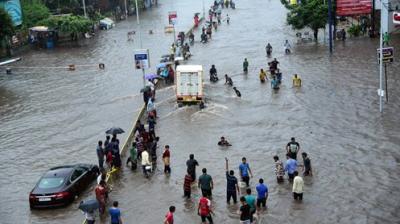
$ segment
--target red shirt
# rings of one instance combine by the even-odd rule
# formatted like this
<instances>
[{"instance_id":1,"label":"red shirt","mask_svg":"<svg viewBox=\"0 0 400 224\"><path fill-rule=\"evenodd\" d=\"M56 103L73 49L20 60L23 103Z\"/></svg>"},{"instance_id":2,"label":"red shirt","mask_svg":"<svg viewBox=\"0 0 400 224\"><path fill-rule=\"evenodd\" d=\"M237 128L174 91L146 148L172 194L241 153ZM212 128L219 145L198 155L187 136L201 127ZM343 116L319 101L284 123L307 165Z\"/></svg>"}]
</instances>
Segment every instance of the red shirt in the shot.
<instances>
[{"instance_id":1,"label":"red shirt","mask_svg":"<svg viewBox=\"0 0 400 224\"><path fill-rule=\"evenodd\" d=\"M199 203L200 211L200 215L203 216L208 216L210 213L210 207L211 203L210 200L205 197L201 197Z\"/></svg>"},{"instance_id":2,"label":"red shirt","mask_svg":"<svg viewBox=\"0 0 400 224\"><path fill-rule=\"evenodd\" d=\"M170 157L170 151L169 150L165 150L163 153L162 158Z\"/></svg>"},{"instance_id":3,"label":"red shirt","mask_svg":"<svg viewBox=\"0 0 400 224\"><path fill-rule=\"evenodd\" d=\"M174 220L173 222L173 213L172 212L168 212L165 217L166 217L166 219L168 223L169 224L173 224Z\"/></svg>"},{"instance_id":4,"label":"red shirt","mask_svg":"<svg viewBox=\"0 0 400 224\"><path fill-rule=\"evenodd\" d=\"M192 177L188 174L187 173L184 179L184 190L187 191L191 191L191 183L193 182Z\"/></svg>"},{"instance_id":5,"label":"red shirt","mask_svg":"<svg viewBox=\"0 0 400 224\"><path fill-rule=\"evenodd\" d=\"M99 200L103 200L105 196L106 190L105 188L100 185L98 185L95 189L96 199Z\"/></svg>"}]
</instances>

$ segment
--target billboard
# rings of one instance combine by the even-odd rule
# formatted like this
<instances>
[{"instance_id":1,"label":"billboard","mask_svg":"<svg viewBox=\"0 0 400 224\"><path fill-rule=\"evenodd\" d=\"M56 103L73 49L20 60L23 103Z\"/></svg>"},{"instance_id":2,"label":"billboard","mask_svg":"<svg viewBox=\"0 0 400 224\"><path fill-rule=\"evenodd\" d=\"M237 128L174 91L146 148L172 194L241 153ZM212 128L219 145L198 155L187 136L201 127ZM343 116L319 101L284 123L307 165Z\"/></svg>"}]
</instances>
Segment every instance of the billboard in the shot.
<instances>
[{"instance_id":1,"label":"billboard","mask_svg":"<svg viewBox=\"0 0 400 224\"><path fill-rule=\"evenodd\" d=\"M372 0L336 0L337 8L336 12L338 16L352 16L366 14L370 14L372 9Z\"/></svg>"},{"instance_id":2,"label":"billboard","mask_svg":"<svg viewBox=\"0 0 400 224\"><path fill-rule=\"evenodd\" d=\"M0 7L7 11L11 18L14 25L15 26L21 25L22 23L22 17L20 1L18 0L0 0Z\"/></svg>"}]
</instances>

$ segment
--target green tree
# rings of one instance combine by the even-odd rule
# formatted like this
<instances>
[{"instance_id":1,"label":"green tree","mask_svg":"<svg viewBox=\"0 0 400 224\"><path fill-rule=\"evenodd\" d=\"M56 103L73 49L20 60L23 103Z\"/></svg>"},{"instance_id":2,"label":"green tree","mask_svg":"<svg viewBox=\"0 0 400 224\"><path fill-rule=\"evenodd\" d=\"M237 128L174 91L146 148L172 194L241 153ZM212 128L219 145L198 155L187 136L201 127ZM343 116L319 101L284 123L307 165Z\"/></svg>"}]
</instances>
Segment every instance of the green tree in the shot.
<instances>
[{"instance_id":1,"label":"green tree","mask_svg":"<svg viewBox=\"0 0 400 224\"><path fill-rule=\"evenodd\" d=\"M328 15L328 7L326 3L325 5L323 0L303 0L298 4L294 5L290 5L286 0L281 0L282 3L289 11L287 15L287 20L288 24L292 26L293 29L302 29L308 27L312 29L314 34L314 37L317 41L318 35L318 30L325 27L327 23Z\"/></svg>"},{"instance_id":2,"label":"green tree","mask_svg":"<svg viewBox=\"0 0 400 224\"><path fill-rule=\"evenodd\" d=\"M0 8L0 46L6 48L6 52L7 56L11 56L11 49L10 38L14 33L14 27L11 18L7 12L4 9Z\"/></svg>"},{"instance_id":3,"label":"green tree","mask_svg":"<svg viewBox=\"0 0 400 224\"><path fill-rule=\"evenodd\" d=\"M47 19L40 22L40 25L44 25L50 27L48 28L56 29L64 33L71 34L71 39L73 40L77 40L79 34L87 32L90 30L92 23L89 19L85 18L86 17L69 15L67 16L52 16Z\"/></svg>"},{"instance_id":4,"label":"green tree","mask_svg":"<svg viewBox=\"0 0 400 224\"><path fill-rule=\"evenodd\" d=\"M24 3L22 8L23 10L23 24L25 28L29 28L38 25L38 22L42 20L47 19L50 15L49 9L44 5L39 3Z\"/></svg>"}]
</instances>

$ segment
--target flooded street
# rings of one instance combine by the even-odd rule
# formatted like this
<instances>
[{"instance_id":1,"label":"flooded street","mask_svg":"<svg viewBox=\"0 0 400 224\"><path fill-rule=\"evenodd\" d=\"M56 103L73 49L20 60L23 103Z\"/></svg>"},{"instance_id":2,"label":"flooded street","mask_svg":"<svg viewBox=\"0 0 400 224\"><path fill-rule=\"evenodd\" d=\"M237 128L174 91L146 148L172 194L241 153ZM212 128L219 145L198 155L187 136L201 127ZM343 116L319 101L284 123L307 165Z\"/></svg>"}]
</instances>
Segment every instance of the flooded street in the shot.
<instances>
[{"instance_id":1,"label":"flooded street","mask_svg":"<svg viewBox=\"0 0 400 224\"><path fill-rule=\"evenodd\" d=\"M192 152L200 163L197 173L205 166L214 180L213 202L215 209L215 223L238 223L237 206L226 204L225 156L229 158L231 167L237 173L240 160L245 155L253 171L252 187L263 177L270 190L267 211L261 213L261 223L398 223L400 219L399 165L400 161L400 120L399 79L400 64L397 60L388 67L389 103L384 105L384 113L380 115L376 90L378 86L378 68L376 56L377 41L368 38L350 39L345 42L335 42L335 53L330 57L325 43L295 44L295 32L285 25L286 12L280 2L255 0L249 5L237 1L236 10L223 9L223 15L229 13L232 23L220 25L209 44L198 44L199 36L196 32L196 43L191 49L193 56L188 63L204 65L205 74L206 109L199 111L197 106L177 108L173 87L158 91L156 104L159 118L156 131L160 138L159 156L164 144L171 145L172 176L164 177L160 158L156 173L149 179L145 179L140 172L133 173L125 167L111 194L111 199L119 201L125 223L161 223L169 206L174 204L177 208L175 215L175 223L201 223L196 210L200 191L193 187L191 200L184 200L182 186L188 157ZM102 33L94 39L83 43L83 47L58 49L54 51L33 51L23 56L23 61L15 65L20 67L41 66L45 67L64 66L70 64L91 65L72 72L61 69L15 69L12 76L0 75L0 135L3 142L1 149L3 154L0 158L0 194L2 223L80 223L84 217L77 208L78 201L93 193L89 191L70 206L58 210L29 211L28 194L42 173L52 166L84 162L96 163L95 147L98 139L104 139L104 131L111 126L119 126L128 131L143 101L139 91L143 84L141 73L133 70L133 49L140 47L138 39L133 43L126 42L126 31L137 30L135 18L131 17L129 21L118 23L115 29ZM170 10L178 11L178 30L185 31L191 26L193 13L202 11L202 3L169 0L143 14L143 48L150 48L152 68L158 63L159 56L168 52L173 36L162 33ZM314 176L305 178L304 202L300 204L293 202L290 185L286 182L279 186L275 180L273 156L278 154L284 162L285 146L292 136L301 144L301 150L309 153L314 169ZM273 55L280 63L284 80L278 93L273 92L269 83L259 84L258 73L260 68L266 68L265 46L268 41L274 48ZM237 98L233 90L221 81L212 84L208 83L208 69L215 63L220 79L225 74L231 75L235 86L241 91L243 97ZM295 73L299 74L304 82L301 89L292 88L291 75ZM234 146L220 149L216 144L220 136L225 136ZM283 42L288 38L293 44L293 54L284 55ZM250 64L248 76L241 73L243 58L248 58ZM105 63L106 71L98 70L96 65L101 62ZM400 39L393 38L393 46L400 47ZM156 31L153 35L146 34L149 29ZM206 1L206 8L212 3Z\"/></svg>"}]
</instances>

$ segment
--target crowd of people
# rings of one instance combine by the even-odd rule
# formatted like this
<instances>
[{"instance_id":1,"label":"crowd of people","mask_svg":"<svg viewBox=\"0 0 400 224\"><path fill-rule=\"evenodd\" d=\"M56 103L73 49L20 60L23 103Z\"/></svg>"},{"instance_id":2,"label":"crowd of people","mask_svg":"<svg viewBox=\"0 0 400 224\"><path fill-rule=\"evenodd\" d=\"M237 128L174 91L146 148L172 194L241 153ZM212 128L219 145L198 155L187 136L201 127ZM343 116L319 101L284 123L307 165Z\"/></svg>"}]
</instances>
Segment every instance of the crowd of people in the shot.
<instances>
[{"instance_id":1,"label":"crowd of people","mask_svg":"<svg viewBox=\"0 0 400 224\"><path fill-rule=\"evenodd\" d=\"M238 201L238 196L240 196L243 188L245 194L239 198L240 206L238 211L240 223L250 224L255 222L259 212L267 208L267 202L269 194L269 189L263 178L258 179L258 183L254 188L256 195L253 195L250 181L253 177L253 173L247 160L244 156L241 162L238 166L239 174L239 178L235 178L235 173L233 169L229 169L229 160L225 157L226 179L226 201L229 205L232 200L235 205ZM311 160L306 152L301 152L303 163L297 162L297 156L300 151L300 145L293 136L286 146L286 157L287 159L285 164L280 160L278 156L273 157L275 165L274 168L277 183L280 184L284 183L284 177L287 173L289 183L292 184L292 193L294 201L303 201L304 179L299 175L300 169L303 173L303 176L312 176ZM202 223L213 223L213 203L212 198L214 187L214 183L213 179L207 172L207 168L202 168L202 173L197 180L197 184L194 184L196 179L196 167L200 165L194 157L194 154L190 154L189 159L186 163L187 167L187 173L184 178L183 187L183 194L185 198L190 198L192 188L196 187L201 190L201 196L198 202L197 211ZM176 207L172 205L165 217L164 224L173 224L173 218ZM231 146L223 136L217 144L221 146Z\"/></svg>"},{"instance_id":2,"label":"crowd of people","mask_svg":"<svg viewBox=\"0 0 400 224\"><path fill-rule=\"evenodd\" d=\"M269 81L268 76L270 76L271 81L271 88L276 91L280 89L280 86L282 82L282 73L278 67L279 61L275 58L271 61L267 62L268 67L267 71L261 68L259 74L259 79L261 83L266 83L264 82ZM225 84L231 87L234 91L237 96L240 97L242 96L241 92L234 85L232 78L227 74L225 74ZM214 83L219 80L217 73L216 65L212 65L209 71L210 78L210 82ZM298 74L294 74L292 78L292 87L302 87L302 80ZM248 59L246 57L243 62L243 73L246 74L248 73L249 63ZM291 53L291 45L287 39L284 44L285 52L287 54ZM267 57L270 57L272 53L272 47L269 42L266 46Z\"/></svg>"}]
</instances>

